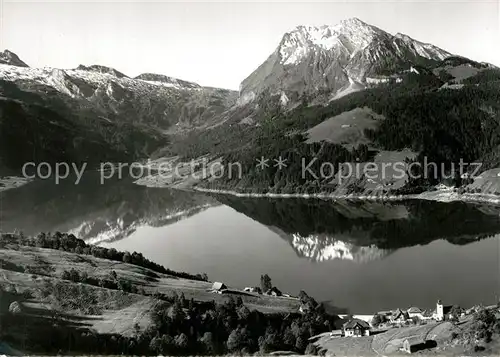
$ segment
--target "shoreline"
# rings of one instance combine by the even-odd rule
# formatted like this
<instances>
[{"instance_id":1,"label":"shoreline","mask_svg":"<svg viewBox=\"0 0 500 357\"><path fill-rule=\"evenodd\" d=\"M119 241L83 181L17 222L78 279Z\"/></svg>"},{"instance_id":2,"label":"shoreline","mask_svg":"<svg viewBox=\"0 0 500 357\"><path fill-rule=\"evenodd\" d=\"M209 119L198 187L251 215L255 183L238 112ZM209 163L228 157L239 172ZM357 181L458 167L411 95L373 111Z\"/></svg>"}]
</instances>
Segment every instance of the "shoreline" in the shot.
<instances>
[{"instance_id":1,"label":"shoreline","mask_svg":"<svg viewBox=\"0 0 500 357\"><path fill-rule=\"evenodd\" d=\"M149 185L138 180L133 183L140 186L165 188L223 195L227 195L244 198L284 198L307 199L318 199L338 201L399 202L409 200L424 200L444 203L449 202L480 203L495 205L500 205L500 195L481 193L459 193L453 188L439 188L433 191L427 191L417 194L393 195L395 194L373 195L344 194L326 193L315 193L311 194L303 193L271 193L241 192L233 190L213 189L187 185L183 185L178 182L172 185L167 185L162 187L155 184ZM15 176L0 177L0 193L21 187L33 181L33 179L26 179Z\"/></svg>"},{"instance_id":2,"label":"shoreline","mask_svg":"<svg viewBox=\"0 0 500 357\"><path fill-rule=\"evenodd\" d=\"M445 189L434 191L427 191L420 194L402 195L376 195L372 196L351 194L347 195L342 195L331 193L301 194L259 193L247 193L230 190L224 190L210 189L198 187L192 187L191 190L204 193L211 193L225 195L229 195L237 197L258 198L291 198L314 199L340 200L363 201L397 202L409 200L423 200L439 202L453 202L476 203L500 204L500 196L489 194L476 194L468 193L460 194L451 189Z\"/></svg>"},{"instance_id":3,"label":"shoreline","mask_svg":"<svg viewBox=\"0 0 500 357\"><path fill-rule=\"evenodd\" d=\"M365 196L349 194L351 195L341 195L330 193L301 194L295 193L291 194L275 193L247 193L230 190L220 190L194 187L190 190L207 193L212 193L230 195L237 197L270 198L292 198L315 199L347 200L374 201L401 201L414 198L413 195L407 195Z\"/></svg>"}]
</instances>

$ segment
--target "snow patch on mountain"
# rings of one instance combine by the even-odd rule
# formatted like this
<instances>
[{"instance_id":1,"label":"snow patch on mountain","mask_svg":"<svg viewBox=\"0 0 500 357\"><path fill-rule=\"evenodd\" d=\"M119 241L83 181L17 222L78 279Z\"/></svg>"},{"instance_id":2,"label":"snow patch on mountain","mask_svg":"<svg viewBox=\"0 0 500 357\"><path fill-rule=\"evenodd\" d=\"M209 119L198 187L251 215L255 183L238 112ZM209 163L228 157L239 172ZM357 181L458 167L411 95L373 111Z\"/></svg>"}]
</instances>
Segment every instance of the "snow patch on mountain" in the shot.
<instances>
[{"instance_id":1,"label":"snow patch on mountain","mask_svg":"<svg viewBox=\"0 0 500 357\"><path fill-rule=\"evenodd\" d=\"M179 80L169 77L169 81L150 81L130 78L126 76L116 76L113 72L85 69L81 66L76 69L60 69L47 67L43 68L20 67L0 64L0 78L9 81L31 81L53 87L60 92L67 94L73 97L84 95L79 88L73 81L75 79L80 80L91 86L96 90L98 87L107 88L110 83L114 83L122 87L141 92L148 93L160 86L166 89L170 88L174 89L189 90L203 88L197 84Z\"/></svg>"},{"instance_id":2,"label":"snow patch on mountain","mask_svg":"<svg viewBox=\"0 0 500 357\"><path fill-rule=\"evenodd\" d=\"M289 99L285 93L286 92L281 92L280 101L281 106L285 106L289 103Z\"/></svg>"},{"instance_id":3,"label":"snow patch on mountain","mask_svg":"<svg viewBox=\"0 0 500 357\"><path fill-rule=\"evenodd\" d=\"M137 80L140 80L154 85L173 88L180 89L201 89L202 87L196 83L181 80L171 77L159 74L149 73L144 73L134 78Z\"/></svg>"},{"instance_id":4,"label":"snow patch on mountain","mask_svg":"<svg viewBox=\"0 0 500 357\"><path fill-rule=\"evenodd\" d=\"M349 94L365 89L364 85L355 81L351 78L349 76L349 85L346 87L338 91L330 100L335 100L343 97Z\"/></svg>"},{"instance_id":5,"label":"snow patch on mountain","mask_svg":"<svg viewBox=\"0 0 500 357\"><path fill-rule=\"evenodd\" d=\"M237 105L239 106L243 106L255 100L256 96L255 92L249 92L242 95L241 94L237 101Z\"/></svg>"},{"instance_id":6,"label":"snow patch on mountain","mask_svg":"<svg viewBox=\"0 0 500 357\"><path fill-rule=\"evenodd\" d=\"M338 25L331 26L325 25L320 27L310 26L299 26L291 32L286 34L283 39L279 50L282 64L287 65L296 64L311 51L314 51L316 47L328 51L336 49L340 52L343 52L347 57L352 58L354 54L369 45L376 35L381 33L381 30L367 24L356 18L341 21Z\"/></svg>"},{"instance_id":7,"label":"snow patch on mountain","mask_svg":"<svg viewBox=\"0 0 500 357\"><path fill-rule=\"evenodd\" d=\"M120 78L127 77L126 75L121 72L116 70L116 69L110 67L99 65L93 65L87 66L83 65L79 65L76 69L85 71L101 73L105 74L109 74L116 77Z\"/></svg>"}]
</instances>

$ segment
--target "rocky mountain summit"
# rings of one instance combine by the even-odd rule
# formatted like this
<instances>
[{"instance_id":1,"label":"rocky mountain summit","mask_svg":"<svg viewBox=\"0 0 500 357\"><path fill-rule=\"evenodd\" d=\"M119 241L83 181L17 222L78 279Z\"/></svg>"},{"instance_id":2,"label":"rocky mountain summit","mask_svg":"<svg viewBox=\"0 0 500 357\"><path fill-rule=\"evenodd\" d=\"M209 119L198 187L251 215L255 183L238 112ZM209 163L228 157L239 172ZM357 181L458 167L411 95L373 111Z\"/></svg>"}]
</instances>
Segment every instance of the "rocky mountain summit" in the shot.
<instances>
[{"instance_id":1,"label":"rocky mountain summit","mask_svg":"<svg viewBox=\"0 0 500 357\"><path fill-rule=\"evenodd\" d=\"M0 52L0 64L4 64L21 67L29 67L26 63L21 60L16 54L8 50L4 50L3 52Z\"/></svg>"},{"instance_id":2,"label":"rocky mountain summit","mask_svg":"<svg viewBox=\"0 0 500 357\"><path fill-rule=\"evenodd\" d=\"M305 95L312 95L321 91L330 93L334 96L353 87L361 89L385 76L407 70L413 65L442 60L451 54L431 44L426 44L399 33L393 35L355 18L345 20L334 26L299 26L284 35L278 46L265 62L261 65L241 83L240 91L242 103L251 100L267 89L272 94L283 94L292 99Z\"/></svg>"}]
</instances>

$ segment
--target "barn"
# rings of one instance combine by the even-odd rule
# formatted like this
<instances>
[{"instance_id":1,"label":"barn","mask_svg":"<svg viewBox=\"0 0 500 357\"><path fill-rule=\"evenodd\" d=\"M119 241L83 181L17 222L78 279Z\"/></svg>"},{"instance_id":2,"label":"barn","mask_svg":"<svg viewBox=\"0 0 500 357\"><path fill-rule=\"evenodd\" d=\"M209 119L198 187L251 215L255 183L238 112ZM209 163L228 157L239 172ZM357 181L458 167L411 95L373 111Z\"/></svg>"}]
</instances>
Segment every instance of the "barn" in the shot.
<instances>
[{"instance_id":1,"label":"barn","mask_svg":"<svg viewBox=\"0 0 500 357\"><path fill-rule=\"evenodd\" d=\"M224 283L220 282L214 282L211 290L214 292L221 292L223 290L227 289L227 287Z\"/></svg>"}]
</instances>

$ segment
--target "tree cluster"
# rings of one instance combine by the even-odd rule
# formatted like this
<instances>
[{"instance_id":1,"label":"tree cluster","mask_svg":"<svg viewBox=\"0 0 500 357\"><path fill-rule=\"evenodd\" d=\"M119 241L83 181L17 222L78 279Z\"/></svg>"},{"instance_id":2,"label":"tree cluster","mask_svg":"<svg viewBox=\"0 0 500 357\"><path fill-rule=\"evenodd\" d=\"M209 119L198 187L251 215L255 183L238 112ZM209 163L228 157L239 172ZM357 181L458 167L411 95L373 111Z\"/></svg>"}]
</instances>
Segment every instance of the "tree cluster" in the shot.
<instances>
[{"instance_id":1,"label":"tree cluster","mask_svg":"<svg viewBox=\"0 0 500 357\"><path fill-rule=\"evenodd\" d=\"M187 301L182 295L173 297L170 303L159 304L152 313L154 327L145 334L151 337L150 344L151 353L172 355L193 354L214 354L241 353L245 354L257 352L267 353L277 350L286 350L304 353L308 347L308 339L316 334L332 330L336 319L326 313L322 305L315 303L315 307L306 314L264 314L246 307L240 299L235 300L231 297L225 304L205 303L196 303L192 301ZM309 352L315 351L313 347L309 347Z\"/></svg>"},{"instance_id":2,"label":"tree cluster","mask_svg":"<svg viewBox=\"0 0 500 357\"><path fill-rule=\"evenodd\" d=\"M26 237L22 235L2 235L3 245L10 241L15 244L59 250L67 252L85 255L91 255L95 257L115 261L136 265L150 270L156 272L170 275L181 278L202 281L208 281L208 276L205 274L191 274L184 272L177 272L166 268L144 257L141 253L135 252L131 253L118 251L113 248L108 248L87 244L82 240L77 238L72 234L57 232L53 234L40 233L36 238ZM155 273L149 272L150 277L155 279Z\"/></svg>"},{"instance_id":3,"label":"tree cluster","mask_svg":"<svg viewBox=\"0 0 500 357\"><path fill-rule=\"evenodd\" d=\"M108 277L104 277L98 278L88 276L88 273L84 272L80 272L73 268L72 269L63 271L61 278L65 280L69 280L76 283L81 283L100 287L109 289L118 290L129 293L135 293L144 294L144 289L138 288L129 281L129 280L117 277L116 271L111 271Z\"/></svg>"}]
</instances>

